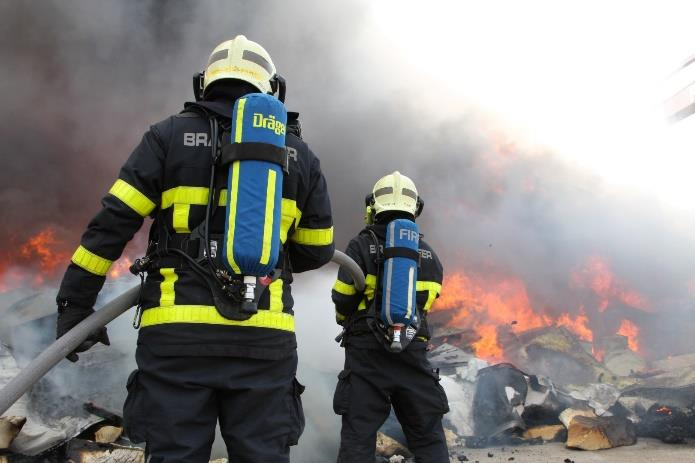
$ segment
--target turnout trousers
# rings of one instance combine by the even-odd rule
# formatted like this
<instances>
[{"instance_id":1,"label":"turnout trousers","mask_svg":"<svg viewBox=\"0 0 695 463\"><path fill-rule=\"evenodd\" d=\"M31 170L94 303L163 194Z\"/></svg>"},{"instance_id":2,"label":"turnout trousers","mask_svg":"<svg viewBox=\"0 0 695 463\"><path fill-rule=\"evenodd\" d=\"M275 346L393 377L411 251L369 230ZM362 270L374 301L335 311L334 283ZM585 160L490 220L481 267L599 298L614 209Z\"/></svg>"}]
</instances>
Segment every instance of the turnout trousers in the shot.
<instances>
[{"instance_id":1,"label":"turnout trousers","mask_svg":"<svg viewBox=\"0 0 695 463\"><path fill-rule=\"evenodd\" d=\"M427 360L424 346L413 345L403 353L390 353L378 344L373 348L351 346L348 340L345 352L345 368L340 374L334 397L334 411L342 417L341 441L337 463L374 463L377 432L388 417L392 405L406 437L408 448L415 456L415 461L419 463L449 463L449 457L442 425L442 416L449 411L446 395L439 381L439 376Z\"/></svg>"},{"instance_id":2,"label":"turnout trousers","mask_svg":"<svg viewBox=\"0 0 695 463\"><path fill-rule=\"evenodd\" d=\"M145 442L148 463L209 462L217 420L231 461L237 463L289 463L289 448L297 443L304 426L304 418L300 396L305 388L296 381L297 354L294 350L285 358L278 360L263 360L239 357L192 357L155 355L150 347L139 343L136 353L138 368L128 378L128 394L124 407L124 423L127 435L135 442Z\"/></svg>"}]
</instances>

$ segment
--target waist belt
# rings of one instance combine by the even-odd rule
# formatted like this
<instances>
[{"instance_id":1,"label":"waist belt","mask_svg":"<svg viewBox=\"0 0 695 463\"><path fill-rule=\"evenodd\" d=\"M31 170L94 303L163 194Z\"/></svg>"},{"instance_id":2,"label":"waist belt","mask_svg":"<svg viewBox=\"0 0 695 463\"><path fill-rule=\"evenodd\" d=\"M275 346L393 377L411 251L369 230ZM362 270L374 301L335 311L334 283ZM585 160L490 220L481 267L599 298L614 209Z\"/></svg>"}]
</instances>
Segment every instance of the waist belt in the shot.
<instances>
[{"instance_id":1,"label":"waist belt","mask_svg":"<svg viewBox=\"0 0 695 463\"><path fill-rule=\"evenodd\" d=\"M166 249L177 249L182 251L190 257L196 260L200 260L206 256L206 251L203 238L193 238L191 234L176 234L158 244L159 257L153 261L153 266L158 268L169 267L179 268L185 260L182 256L166 253ZM210 234L210 251L213 258L220 267L224 268L223 261L217 256L221 255L224 239L224 235L220 234ZM282 270L285 257L285 253L281 250L279 254L278 263L279 270Z\"/></svg>"},{"instance_id":2,"label":"waist belt","mask_svg":"<svg viewBox=\"0 0 695 463\"><path fill-rule=\"evenodd\" d=\"M199 238L192 238L190 234L176 234L159 243L157 248L159 256L153 263L154 266L159 268L166 267L180 267L185 260L182 256L166 252L167 249L177 249L182 251L193 259L198 260L206 255L203 240ZM213 258L216 258L217 250L222 244L223 235L211 234L210 239L211 243L210 247ZM216 261L221 265L221 261Z\"/></svg>"},{"instance_id":3,"label":"waist belt","mask_svg":"<svg viewBox=\"0 0 695 463\"><path fill-rule=\"evenodd\" d=\"M269 328L294 332L294 317L288 313L262 309L246 320L230 320L220 315L215 307L198 305L174 305L176 306L156 307L147 309L143 312L140 326L143 328L157 325L173 323L216 324L214 325L240 326Z\"/></svg>"}]
</instances>

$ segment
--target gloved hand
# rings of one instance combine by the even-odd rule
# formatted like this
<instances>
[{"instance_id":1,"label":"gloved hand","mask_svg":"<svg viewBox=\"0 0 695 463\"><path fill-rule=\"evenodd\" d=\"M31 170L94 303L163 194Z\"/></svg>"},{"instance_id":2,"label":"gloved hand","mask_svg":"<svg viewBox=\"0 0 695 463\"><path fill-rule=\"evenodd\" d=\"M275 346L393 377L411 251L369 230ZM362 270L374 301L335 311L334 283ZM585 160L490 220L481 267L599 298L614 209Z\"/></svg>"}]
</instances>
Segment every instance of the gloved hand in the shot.
<instances>
[{"instance_id":1,"label":"gloved hand","mask_svg":"<svg viewBox=\"0 0 695 463\"><path fill-rule=\"evenodd\" d=\"M58 339L94 312L94 310L71 306L58 306L58 314L56 339ZM86 351L98 342L108 346L110 343L106 327L102 327L89 335L76 349L65 357L72 362L76 362L79 358L77 353Z\"/></svg>"}]
</instances>

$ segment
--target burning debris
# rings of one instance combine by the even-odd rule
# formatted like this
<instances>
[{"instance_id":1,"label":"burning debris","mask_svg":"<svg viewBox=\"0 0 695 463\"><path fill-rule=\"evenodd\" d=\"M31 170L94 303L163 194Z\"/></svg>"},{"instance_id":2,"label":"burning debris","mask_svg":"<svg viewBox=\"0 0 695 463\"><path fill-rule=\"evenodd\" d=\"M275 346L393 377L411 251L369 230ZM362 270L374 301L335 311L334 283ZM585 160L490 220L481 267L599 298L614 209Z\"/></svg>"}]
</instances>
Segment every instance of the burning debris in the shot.
<instances>
[{"instance_id":1,"label":"burning debris","mask_svg":"<svg viewBox=\"0 0 695 463\"><path fill-rule=\"evenodd\" d=\"M507 358L516 360L523 370L508 361L491 365L469 353L475 348L461 348L444 342L431 351L431 362L442 373L442 383L449 397L451 411L444 420L451 454L464 456L465 449L498 446L537 445L546 442L564 442L568 449L597 450L634 445L639 437L653 437L668 443L682 442L687 438L695 437L695 356L687 355L654 362L650 365L629 347L629 338L614 334L604 340L604 361L598 360L576 334L565 327L551 326L498 336ZM448 329L433 340L456 342L470 337L468 331ZM617 362L625 368L608 368Z\"/></svg>"}]
</instances>

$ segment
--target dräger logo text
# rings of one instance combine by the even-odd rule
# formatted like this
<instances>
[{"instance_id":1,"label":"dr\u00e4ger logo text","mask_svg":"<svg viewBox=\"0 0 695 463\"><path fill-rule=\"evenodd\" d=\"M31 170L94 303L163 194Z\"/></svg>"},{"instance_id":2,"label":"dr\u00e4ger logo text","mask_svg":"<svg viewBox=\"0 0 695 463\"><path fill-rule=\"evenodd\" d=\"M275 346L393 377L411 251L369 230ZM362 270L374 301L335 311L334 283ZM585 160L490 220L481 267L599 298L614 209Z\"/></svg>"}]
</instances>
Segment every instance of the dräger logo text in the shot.
<instances>
[{"instance_id":1,"label":"dr\u00e4ger logo text","mask_svg":"<svg viewBox=\"0 0 695 463\"><path fill-rule=\"evenodd\" d=\"M272 131L277 135L281 135L285 134L286 130L285 124L275 119L275 115L270 115L267 117L260 113L253 113L253 128L263 128L268 129Z\"/></svg>"}]
</instances>

